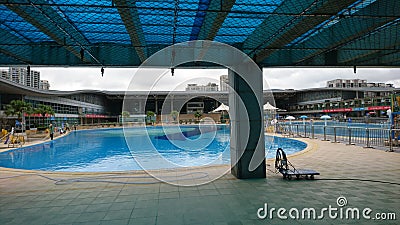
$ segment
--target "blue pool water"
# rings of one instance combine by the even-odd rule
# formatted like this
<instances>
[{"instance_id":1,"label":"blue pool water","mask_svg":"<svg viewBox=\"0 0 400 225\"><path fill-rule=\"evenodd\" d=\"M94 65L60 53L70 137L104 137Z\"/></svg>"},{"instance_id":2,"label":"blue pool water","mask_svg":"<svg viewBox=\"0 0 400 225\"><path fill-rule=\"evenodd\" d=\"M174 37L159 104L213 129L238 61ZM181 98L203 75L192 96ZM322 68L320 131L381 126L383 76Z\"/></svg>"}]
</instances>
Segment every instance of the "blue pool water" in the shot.
<instances>
[{"instance_id":1,"label":"blue pool water","mask_svg":"<svg viewBox=\"0 0 400 225\"><path fill-rule=\"evenodd\" d=\"M135 128L124 129L119 128L115 129L85 130L72 132L64 137L44 143L0 153L0 167L34 170L57 171L83 172L141 170L141 165L146 165L145 169L151 169L208 165L213 164L230 164L229 143L230 131L228 126L218 126L218 130L203 130L201 136L195 126L163 128L159 127ZM266 147L267 157L272 158L277 148L281 147L289 154L303 150L307 145L303 142L291 139L266 136ZM166 165L156 162L159 155L171 164Z\"/></svg>"}]
</instances>

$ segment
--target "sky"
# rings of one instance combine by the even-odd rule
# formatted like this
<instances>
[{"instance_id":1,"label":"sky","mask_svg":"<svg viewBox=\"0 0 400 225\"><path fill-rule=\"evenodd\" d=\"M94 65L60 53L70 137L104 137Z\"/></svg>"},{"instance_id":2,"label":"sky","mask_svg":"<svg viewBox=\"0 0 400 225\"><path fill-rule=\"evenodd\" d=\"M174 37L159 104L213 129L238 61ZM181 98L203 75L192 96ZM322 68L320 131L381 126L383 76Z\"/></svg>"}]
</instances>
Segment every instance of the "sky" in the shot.
<instances>
[{"instance_id":1,"label":"sky","mask_svg":"<svg viewBox=\"0 0 400 225\"><path fill-rule=\"evenodd\" d=\"M176 69L173 77L169 70L163 70L159 73L166 72L158 81L149 76L135 76L137 69L133 68L105 68L105 72L102 78L100 68L96 68L62 67L58 68L52 67L48 68L31 66L31 70L36 70L41 72L41 79L50 81L51 90L81 90L85 89L104 90L115 90L126 91L131 81L133 81L133 87L137 90L147 90L151 86L151 90L184 90L187 83L207 84L209 82L213 82L219 84L219 76L227 73L227 69ZM336 79L365 79L369 82L375 82L392 83L396 87L400 87L400 68L358 68L355 74L352 68L263 68L263 77L270 89L300 89L322 87L326 86L326 81ZM265 84L263 89L268 89ZM154 86L149 84L157 84Z\"/></svg>"}]
</instances>

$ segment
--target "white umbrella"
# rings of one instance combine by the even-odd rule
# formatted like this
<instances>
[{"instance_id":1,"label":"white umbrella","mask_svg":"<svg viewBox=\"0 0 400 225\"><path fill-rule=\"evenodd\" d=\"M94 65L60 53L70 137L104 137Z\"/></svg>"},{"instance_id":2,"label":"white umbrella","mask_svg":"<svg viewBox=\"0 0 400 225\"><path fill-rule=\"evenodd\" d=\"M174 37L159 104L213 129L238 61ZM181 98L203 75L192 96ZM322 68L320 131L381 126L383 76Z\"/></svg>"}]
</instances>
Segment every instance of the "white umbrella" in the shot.
<instances>
[{"instance_id":1,"label":"white umbrella","mask_svg":"<svg viewBox=\"0 0 400 225\"><path fill-rule=\"evenodd\" d=\"M272 105L268 102L263 106L263 109L267 111L271 111L274 110L284 112L282 111L286 111L288 110L281 109L276 107Z\"/></svg>"},{"instance_id":2,"label":"white umbrella","mask_svg":"<svg viewBox=\"0 0 400 225\"><path fill-rule=\"evenodd\" d=\"M292 120L293 120L296 118L292 116L288 116L284 119L289 120L289 124L292 124Z\"/></svg>"},{"instance_id":3,"label":"white umbrella","mask_svg":"<svg viewBox=\"0 0 400 225\"><path fill-rule=\"evenodd\" d=\"M212 111L213 112L228 111L229 111L229 106L226 105L222 103L219 107Z\"/></svg>"},{"instance_id":4,"label":"white umbrella","mask_svg":"<svg viewBox=\"0 0 400 225\"><path fill-rule=\"evenodd\" d=\"M279 108L275 107L268 102L263 106L264 111L265 110L279 110L277 109Z\"/></svg>"},{"instance_id":5,"label":"white umbrella","mask_svg":"<svg viewBox=\"0 0 400 225\"><path fill-rule=\"evenodd\" d=\"M226 104L221 103L221 105L211 112L222 112L222 117L224 120L224 111L230 112L229 111L229 106L225 105Z\"/></svg>"},{"instance_id":6,"label":"white umbrella","mask_svg":"<svg viewBox=\"0 0 400 225\"><path fill-rule=\"evenodd\" d=\"M324 115L320 117L320 119L324 119L325 121L325 126L327 126L327 119L331 119L332 118L328 115Z\"/></svg>"},{"instance_id":7,"label":"white umbrella","mask_svg":"<svg viewBox=\"0 0 400 225\"><path fill-rule=\"evenodd\" d=\"M292 116L288 116L284 119L289 120L294 120L296 118Z\"/></svg>"}]
</instances>

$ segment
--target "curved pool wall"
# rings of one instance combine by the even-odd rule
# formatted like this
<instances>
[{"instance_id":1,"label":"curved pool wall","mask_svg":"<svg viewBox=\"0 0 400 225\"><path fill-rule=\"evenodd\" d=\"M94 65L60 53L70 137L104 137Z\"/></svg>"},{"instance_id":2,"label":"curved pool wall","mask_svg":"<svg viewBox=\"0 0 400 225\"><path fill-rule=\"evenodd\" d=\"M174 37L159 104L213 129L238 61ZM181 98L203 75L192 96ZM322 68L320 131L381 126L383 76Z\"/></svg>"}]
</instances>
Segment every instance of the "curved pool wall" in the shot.
<instances>
[{"instance_id":1,"label":"curved pool wall","mask_svg":"<svg viewBox=\"0 0 400 225\"><path fill-rule=\"evenodd\" d=\"M123 128L74 131L63 137L43 143L11 150L0 153L0 167L31 170L81 172L103 172L137 170L142 170L141 166L134 160L135 154L147 154L146 158L151 161L154 154L147 151L130 151L126 143ZM183 126L179 127L164 127L128 128L128 137L131 143L135 143L135 149L147 148L149 141L157 148L157 152L171 162L171 165L163 166L155 164L153 168L145 169L158 169L176 167L185 167L207 165L230 164L229 144L230 134L229 126L219 126L215 132L215 136L211 136L213 132L209 131L211 135L198 135L197 126ZM288 155L302 150L308 147L306 143L292 139L269 136L266 140L266 154L268 158L273 158L278 147L283 148ZM205 147L201 149L191 146L187 140L177 135L180 128L185 138L196 140L205 143ZM164 137L175 137L173 142ZM145 137L147 132L149 138ZM183 145L177 147L179 143ZM268 141L273 140L272 144Z\"/></svg>"}]
</instances>

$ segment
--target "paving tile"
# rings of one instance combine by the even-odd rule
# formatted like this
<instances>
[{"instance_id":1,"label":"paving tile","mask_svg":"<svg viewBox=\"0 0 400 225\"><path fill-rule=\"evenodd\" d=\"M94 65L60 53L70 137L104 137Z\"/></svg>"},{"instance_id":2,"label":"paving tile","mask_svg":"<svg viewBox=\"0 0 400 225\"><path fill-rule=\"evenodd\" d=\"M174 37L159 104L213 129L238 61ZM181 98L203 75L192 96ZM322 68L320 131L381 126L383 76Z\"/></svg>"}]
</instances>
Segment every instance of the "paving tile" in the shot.
<instances>
[{"instance_id":1,"label":"paving tile","mask_svg":"<svg viewBox=\"0 0 400 225\"><path fill-rule=\"evenodd\" d=\"M131 216L129 217L134 218L152 217L155 217L157 214L157 208L135 208L132 212Z\"/></svg>"},{"instance_id":2,"label":"paving tile","mask_svg":"<svg viewBox=\"0 0 400 225\"><path fill-rule=\"evenodd\" d=\"M175 225L183 225L185 224L183 218L183 216L158 216L156 219L156 220L155 224L160 225L174 224Z\"/></svg>"},{"instance_id":3,"label":"paving tile","mask_svg":"<svg viewBox=\"0 0 400 225\"><path fill-rule=\"evenodd\" d=\"M79 223L83 222L87 223L90 222L94 222L99 223L99 221L103 220L107 212L105 211L101 211L103 212L88 212L82 213L76 218L75 222Z\"/></svg>"},{"instance_id":4,"label":"paving tile","mask_svg":"<svg viewBox=\"0 0 400 225\"><path fill-rule=\"evenodd\" d=\"M110 210L132 210L135 206L135 202L114 202L109 209Z\"/></svg>"},{"instance_id":5,"label":"paving tile","mask_svg":"<svg viewBox=\"0 0 400 225\"><path fill-rule=\"evenodd\" d=\"M71 224L75 222L80 215L80 213L68 213L64 214L55 216L50 220L48 224Z\"/></svg>"},{"instance_id":6,"label":"paving tile","mask_svg":"<svg viewBox=\"0 0 400 225\"><path fill-rule=\"evenodd\" d=\"M103 219L104 220L111 220L126 219L128 220L131 216L133 210L111 210L113 211L108 211L106 215Z\"/></svg>"},{"instance_id":7,"label":"paving tile","mask_svg":"<svg viewBox=\"0 0 400 225\"><path fill-rule=\"evenodd\" d=\"M128 224L131 225L152 225L156 224L156 217L149 217L145 218L132 218L130 219ZM176 219L174 220L172 220L170 224L179 224ZM165 223L163 224L167 224L169 223ZM166 222L168 221L163 221Z\"/></svg>"},{"instance_id":8,"label":"paving tile","mask_svg":"<svg viewBox=\"0 0 400 225\"><path fill-rule=\"evenodd\" d=\"M125 225L129 224L129 219L117 219L115 220L108 220L100 221L100 225Z\"/></svg>"},{"instance_id":9,"label":"paving tile","mask_svg":"<svg viewBox=\"0 0 400 225\"><path fill-rule=\"evenodd\" d=\"M113 203L104 203L98 204L94 203L87 206L89 207L86 207L85 212L95 212L108 211L112 204Z\"/></svg>"},{"instance_id":10,"label":"paving tile","mask_svg":"<svg viewBox=\"0 0 400 225\"><path fill-rule=\"evenodd\" d=\"M60 211L61 214L72 214L85 212L85 211L88 207L90 205L66 205L68 206L64 206Z\"/></svg>"}]
</instances>

